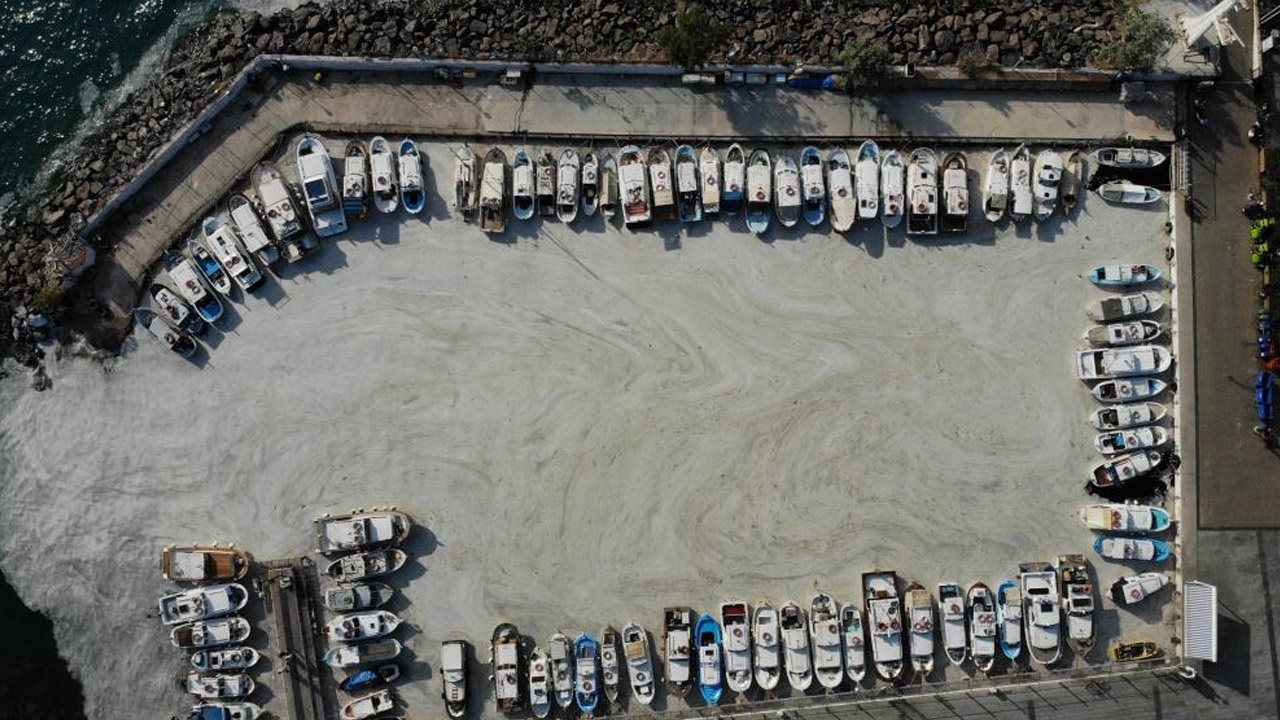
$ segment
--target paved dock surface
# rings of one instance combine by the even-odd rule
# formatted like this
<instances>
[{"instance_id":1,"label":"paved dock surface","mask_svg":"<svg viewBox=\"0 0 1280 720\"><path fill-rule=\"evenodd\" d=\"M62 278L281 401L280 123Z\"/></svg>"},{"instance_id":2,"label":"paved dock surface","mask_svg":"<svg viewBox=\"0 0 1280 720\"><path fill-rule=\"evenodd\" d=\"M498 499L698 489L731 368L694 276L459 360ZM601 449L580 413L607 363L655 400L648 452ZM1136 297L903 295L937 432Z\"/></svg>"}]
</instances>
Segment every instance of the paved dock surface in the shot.
<instances>
[{"instance_id":1,"label":"paved dock surface","mask_svg":"<svg viewBox=\"0 0 1280 720\"><path fill-rule=\"evenodd\" d=\"M321 659L326 648L317 635L322 619L319 614L320 588L316 567L308 558L266 562L267 610L267 632L272 634L268 658L270 671L262 683L284 691L265 707L274 717L292 720L322 720L337 716L336 691L331 679L332 675Z\"/></svg>"},{"instance_id":2,"label":"paved dock surface","mask_svg":"<svg viewBox=\"0 0 1280 720\"><path fill-rule=\"evenodd\" d=\"M901 144L980 141L992 144L1027 141L1098 142L1127 137L1142 140L1169 140L1173 125L1167 93L1135 105L1120 104L1116 92L949 91L923 90L863 97L774 86L730 86L695 89L650 78L557 77L522 90L481 81L447 85L421 75L333 72L318 83L303 73L266 73L251 83L249 89L109 221L101 238L115 249L100 260L94 291L121 319L139 295L140 281L166 248L191 228L245 178L253 165L274 150L290 128L305 127L321 132L430 136L505 136L564 137L566 142L608 138L767 139L776 142L859 143L863 138L902 139Z\"/></svg>"}]
</instances>

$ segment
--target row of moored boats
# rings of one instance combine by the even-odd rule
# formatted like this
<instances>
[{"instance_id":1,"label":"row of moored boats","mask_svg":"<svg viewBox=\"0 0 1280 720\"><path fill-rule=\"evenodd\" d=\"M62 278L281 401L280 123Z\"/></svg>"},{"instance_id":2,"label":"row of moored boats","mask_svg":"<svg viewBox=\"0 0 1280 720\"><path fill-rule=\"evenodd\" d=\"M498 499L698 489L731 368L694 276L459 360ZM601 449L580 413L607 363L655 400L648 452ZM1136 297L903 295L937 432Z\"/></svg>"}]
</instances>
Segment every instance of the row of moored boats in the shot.
<instances>
[{"instance_id":1,"label":"row of moored boats","mask_svg":"<svg viewBox=\"0 0 1280 720\"><path fill-rule=\"evenodd\" d=\"M1151 317L1165 306L1159 292L1149 291L1105 297L1087 307L1088 317L1099 324L1086 331L1085 337L1094 347L1076 351L1075 368L1078 379L1094 383L1090 394L1103 405L1091 415L1090 422L1100 433L1094 437L1094 448L1107 459L1094 469L1088 487L1091 492L1123 492L1132 481L1146 477L1159 468L1163 460L1161 448L1171 441L1168 432L1158 424L1167 416L1167 408L1153 400L1168 389L1168 384L1159 376L1170 369L1174 358L1167 348L1153 343L1163 336L1163 327ZM1154 265L1129 264L1101 266L1089 271L1088 278L1099 287L1124 291L1160 281L1162 270Z\"/></svg>"}]
</instances>

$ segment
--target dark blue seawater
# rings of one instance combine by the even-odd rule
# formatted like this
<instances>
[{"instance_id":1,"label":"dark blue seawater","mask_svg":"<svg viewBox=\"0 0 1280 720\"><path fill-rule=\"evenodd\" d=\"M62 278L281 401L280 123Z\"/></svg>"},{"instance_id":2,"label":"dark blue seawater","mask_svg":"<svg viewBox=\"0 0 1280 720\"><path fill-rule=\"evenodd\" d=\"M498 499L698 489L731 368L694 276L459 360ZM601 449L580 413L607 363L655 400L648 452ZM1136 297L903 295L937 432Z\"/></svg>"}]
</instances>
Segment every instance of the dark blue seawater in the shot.
<instances>
[{"instance_id":1,"label":"dark blue seawater","mask_svg":"<svg viewBox=\"0 0 1280 720\"><path fill-rule=\"evenodd\" d=\"M53 152L74 136L79 127L124 87L146 81L148 67L156 62L182 30L199 21L210 9L222 3L212 0L0 0L0 83L5 99L0 105L0 208L14 192L30 183Z\"/></svg>"}]
</instances>

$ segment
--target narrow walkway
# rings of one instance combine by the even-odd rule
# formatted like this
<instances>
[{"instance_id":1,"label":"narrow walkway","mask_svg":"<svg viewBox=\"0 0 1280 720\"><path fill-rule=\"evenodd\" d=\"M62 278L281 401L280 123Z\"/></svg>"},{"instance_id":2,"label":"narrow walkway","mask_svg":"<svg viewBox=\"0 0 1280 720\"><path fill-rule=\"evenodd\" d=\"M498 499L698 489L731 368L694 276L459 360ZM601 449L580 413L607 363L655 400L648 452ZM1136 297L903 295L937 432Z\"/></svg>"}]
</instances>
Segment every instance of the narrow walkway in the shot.
<instances>
[{"instance_id":1,"label":"narrow walkway","mask_svg":"<svg viewBox=\"0 0 1280 720\"><path fill-rule=\"evenodd\" d=\"M336 691L331 682L331 674L322 661L323 645L317 640L316 629L319 625L317 611L320 590L316 567L308 558L266 562L266 577L268 589L268 617L274 621L275 642L272 647L279 647L278 657L270 659L280 672L274 676L284 685L284 697L279 699L287 711L281 712L281 705L273 703L268 709L273 715L294 720L323 720L337 715L332 701Z\"/></svg>"},{"instance_id":2,"label":"narrow walkway","mask_svg":"<svg viewBox=\"0 0 1280 720\"><path fill-rule=\"evenodd\" d=\"M174 161L163 169L105 226L100 240L115 249L100 260L94 293L116 314L119 324L94 340L109 344L138 297L142 278L166 248L244 180L254 164L275 149L287 130L301 126L320 132L430 136L499 136L559 138L626 138L745 139L760 142L859 142L862 138L909 139L911 143L954 142L1012 143L1023 142L1091 143L1127 137L1150 142L1172 139L1172 93L1161 91L1140 105L1122 105L1114 92L1083 92L922 90L863 97L774 86L685 87L662 79L607 76L559 76L541 79L525 90L479 81L445 85L429 74L334 72L318 84L305 72L265 73Z\"/></svg>"}]
</instances>

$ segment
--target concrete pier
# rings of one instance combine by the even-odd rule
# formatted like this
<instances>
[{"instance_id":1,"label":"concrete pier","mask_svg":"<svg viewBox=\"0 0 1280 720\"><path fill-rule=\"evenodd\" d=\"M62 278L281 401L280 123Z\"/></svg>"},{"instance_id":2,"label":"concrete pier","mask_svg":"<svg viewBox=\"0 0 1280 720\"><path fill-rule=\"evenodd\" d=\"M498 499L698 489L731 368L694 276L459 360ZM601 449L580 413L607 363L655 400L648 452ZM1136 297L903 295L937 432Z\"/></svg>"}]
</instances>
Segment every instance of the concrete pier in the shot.
<instances>
[{"instance_id":1,"label":"concrete pier","mask_svg":"<svg viewBox=\"0 0 1280 720\"><path fill-rule=\"evenodd\" d=\"M267 629L272 635L268 650L270 665L274 672L260 681L276 690L284 691L279 703L273 702L269 708L274 716L294 720L321 720L337 716L336 692L331 673L322 661L325 645L319 634L322 624L320 586L316 565L308 558L298 558L265 562Z\"/></svg>"}]
</instances>

